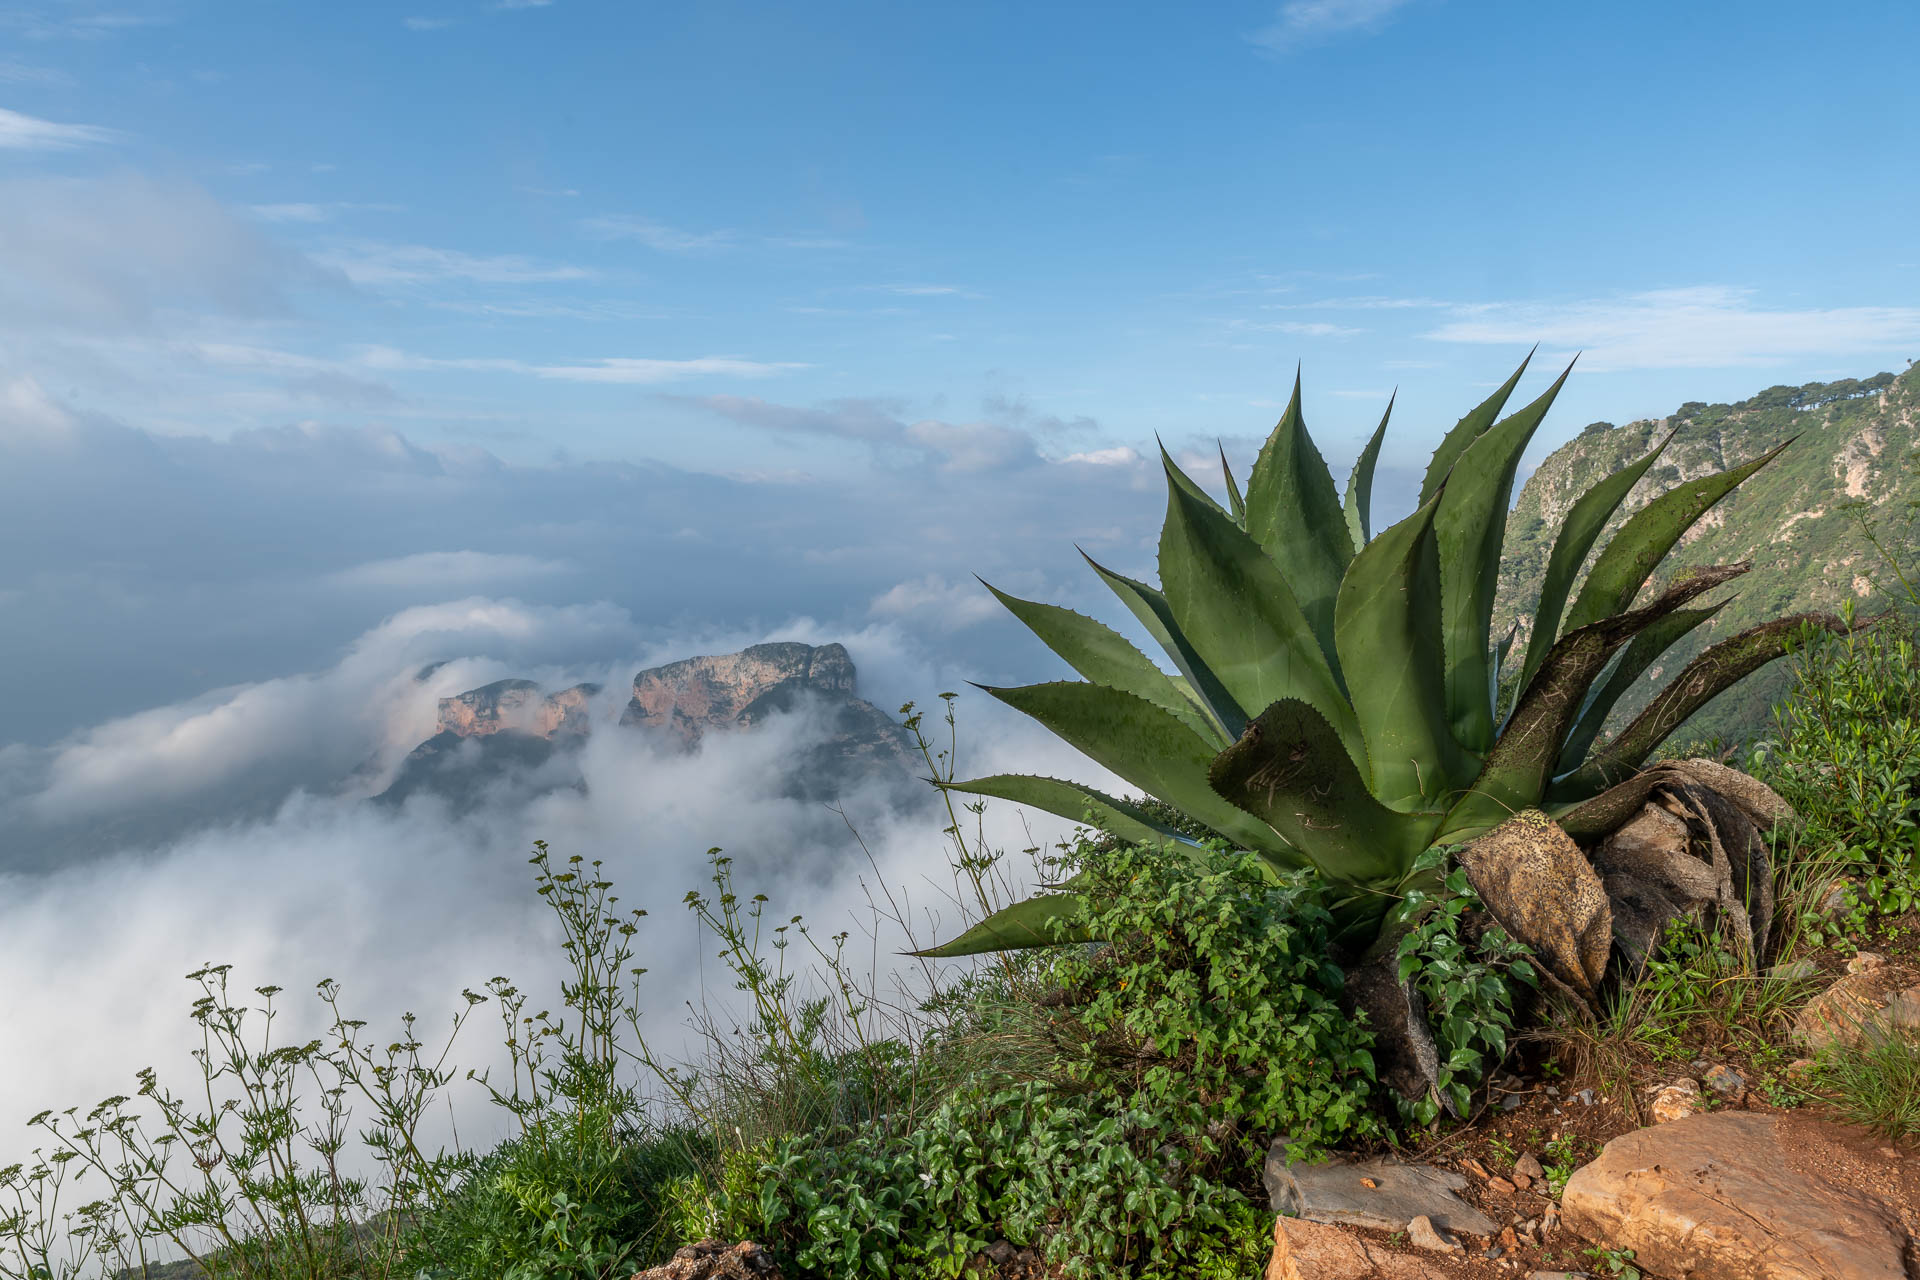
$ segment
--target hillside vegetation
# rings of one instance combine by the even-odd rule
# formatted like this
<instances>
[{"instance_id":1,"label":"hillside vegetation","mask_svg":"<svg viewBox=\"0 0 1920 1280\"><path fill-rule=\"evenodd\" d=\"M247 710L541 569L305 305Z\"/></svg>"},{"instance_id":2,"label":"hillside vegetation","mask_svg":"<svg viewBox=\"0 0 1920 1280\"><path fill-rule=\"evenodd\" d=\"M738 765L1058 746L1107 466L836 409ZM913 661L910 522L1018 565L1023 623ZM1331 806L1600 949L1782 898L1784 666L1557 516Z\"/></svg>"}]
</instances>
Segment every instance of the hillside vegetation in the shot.
<instances>
[{"instance_id":1,"label":"hillside vegetation","mask_svg":"<svg viewBox=\"0 0 1920 1280\"><path fill-rule=\"evenodd\" d=\"M1738 404L1685 403L1668 417L1616 425L1597 421L1550 455L1523 486L1509 522L1495 606L1495 633L1518 624L1517 646L1523 649L1554 536L1573 501L1596 481L1638 460L1672 432L1666 452L1630 492L1604 538L1654 497L1682 483L1742 464L1793 437L1794 445L1705 516L1667 559L1665 571L1750 560L1755 564L1724 609L1655 665L1617 714L1634 715L1663 675L1676 671L1706 645L1770 618L1810 610L1836 612L1850 599L1865 614L1898 596L1898 585L1862 529L1863 518L1887 540L1910 543L1914 504L1920 501L1920 364L1902 374L1770 388ZM1786 673L1777 667L1745 681L1699 713L1681 737L1745 738L1764 728L1785 687Z\"/></svg>"}]
</instances>

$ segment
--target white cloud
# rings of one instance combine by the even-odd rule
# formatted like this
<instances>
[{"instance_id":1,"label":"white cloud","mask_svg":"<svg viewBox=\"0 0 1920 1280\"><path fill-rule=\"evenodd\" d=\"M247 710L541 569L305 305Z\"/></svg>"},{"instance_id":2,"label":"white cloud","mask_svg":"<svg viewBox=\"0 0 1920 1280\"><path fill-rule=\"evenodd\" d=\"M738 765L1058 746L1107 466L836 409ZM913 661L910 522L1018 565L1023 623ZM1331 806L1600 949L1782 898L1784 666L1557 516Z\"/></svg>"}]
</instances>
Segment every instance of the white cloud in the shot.
<instances>
[{"instance_id":1,"label":"white cloud","mask_svg":"<svg viewBox=\"0 0 1920 1280\"><path fill-rule=\"evenodd\" d=\"M874 617L910 620L917 623L951 627L964 627L997 615L1001 608L990 593L976 582L955 583L938 574L930 574L898 583L872 600L868 612Z\"/></svg>"},{"instance_id":2,"label":"white cloud","mask_svg":"<svg viewBox=\"0 0 1920 1280\"><path fill-rule=\"evenodd\" d=\"M983 295L971 289L951 285L902 283L896 284L865 286L869 291L880 292L901 296L920 297L951 296L977 299Z\"/></svg>"},{"instance_id":3,"label":"white cloud","mask_svg":"<svg viewBox=\"0 0 1920 1280\"><path fill-rule=\"evenodd\" d=\"M250 211L264 220L274 222L316 223L328 220L330 213L328 206L314 203L282 203L278 204L261 204L250 206Z\"/></svg>"},{"instance_id":4,"label":"white cloud","mask_svg":"<svg viewBox=\"0 0 1920 1280\"><path fill-rule=\"evenodd\" d=\"M356 588L465 591L507 582L574 572L576 567L567 561L517 554L503 554L466 550L449 552L425 552L364 563L330 574L328 580L339 587Z\"/></svg>"},{"instance_id":5,"label":"white cloud","mask_svg":"<svg viewBox=\"0 0 1920 1280\"><path fill-rule=\"evenodd\" d=\"M541 262L517 254L476 255L454 250L415 245L392 245L362 243L337 250L321 259L340 269L353 283L372 286L415 284L445 280L462 280L483 284L525 284L581 280L593 277L591 270L570 264Z\"/></svg>"},{"instance_id":6,"label":"white cloud","mask_svg":"<svg viewBox=\"0 0 1920 1280\"><path fill-rule=\"evenodd\" d=\"M31 330L40 337L51 319L97 341L107 330L145 325L160 310L187 307L250 318L286 312L290 288L304 283L340 287L340 279L295 252L265 238L257 225L235 214L198 185L122 174L104 178L22 178L0 181L0 326Z\"/></svg>"},{"instance_id":7,"label":"white cloud","mask_svg":"<svg viewBox=\"0 0 1920 1280\"><path fill-rule=\"evenodd\" d=\"M983 472L1018 467L1039 460L1031 433L1021 428L990 422L955 423L931 418L908 422L903 416L903 405L877 399L843 399L815 409L795 408L751 397L717 395L698 398L694 403L737 422L762 429L832 437L863 442L883 452L915 454L937 460L942 470L953 472Z\"/></svg>"},{"instance_id":8,"label":"white cloud","mask_svg":"<svg viewBox=\"0 0 1920 1280\"><path fill-rule=\"evenodd\" d=\"M650 385L701 376L760 378L811 367L805 363L756 361L733 356L710 356L687 359L664 359L617 357L553 364L535 364L512 358L443 358L420 355L384 347L362 348L358 363L364 367L385 370L455 370L510 373L568 382Z\"/></svg>"},{"instance_id":9,"label":"white cloud","mask_svg":"<svg viewBox=\"0 0 1920 1280\"><path fill-rule=\"evenodd\" d=\"M634 240L656 251L671 253L686 253L720 249L733 245L736 241L735 233L725 230L695 232L673 227L652 219L626 215L606 215L582 220L580 225L583 231L596 238L608 240Z\"/></svg>"},{"instance_id":10,"label":"white cloud","mask_svg":"<svg viewBox=\"0 0 1920 1280\"><path fill-rule=\"evenodd\" d=\"M1710 285L1566 302L1502 302L1456 308L1454 317L1424 335L1436 341L1517 346L1538 342L1549 348L1583 351L1582 367L1602 371L1659 368L1713 368L1760 365L1813 356L1859 357L1909 348L1920 340L1920 307L1868 306L1787 309L1758 305L1753 290Z\"/></svg>"},{"instance_id":11,"label":"white cloud","mask_svg":"<svg viewBox=\"0 0 1920 1280\"><path fill-rule=\"evenodd\" d=\"M403 25L409 30L420 32L439 30L450 27L455 24L455 20L450 18L434 18L414 16L405 19Z\"/></svg>"},{"instance_id":12,"label":"white cloud","mask_svg":"<svg viewBox=\"0 0 1920 1280\"><path fill-rule=\"evenodd\" d=\"M1073 453L1060 458L1058 462L1110 467L1131 467L1143 463L1143 456L1130 446L1117 446L1109 448Z\"/></svg>"},{"instance_id":13,"label":"white cloud","mask_svg":"<svg viewBox=\"0 0 1920 1280\"><path fill-rule=\"evenodd\" d=\"M0 83L23 83L47 85L63 85L71 83L70 77L60 71L10 60L0 61Z\"/></svg>"},{"instance_id":14,"label":"white cloud","mask_svg":"<svg viewBox=\"0 0 1920 1280\"><path fill-rule=\"evenodd\" d=\"M550 7L556 0L497 0L493 7L498 10L519 10Z\"/></svg>"},{"instance_id":15,"label":"white cloud","mask_svg":"<svg viewBox=\"0 0 1920 1280\"><path fill-rule=\"evenodd\" d=\"M1291 0L1282 5L1273 23L1250 37L1254 42L1279 52L1349 33L1375 30L1384 23L1409 0Z\"/></svg>"},{"instance_id":16,"label":"white cloud","mask_svg":"<svg viewBox=\"0 0 1920 1280\"><path fill-rule=\"evenodd\" d=\"M90 125L53 122L0 107L0 150L68 150L116 141L122 136L115 130Z\"/></svg>"}]
</instances>

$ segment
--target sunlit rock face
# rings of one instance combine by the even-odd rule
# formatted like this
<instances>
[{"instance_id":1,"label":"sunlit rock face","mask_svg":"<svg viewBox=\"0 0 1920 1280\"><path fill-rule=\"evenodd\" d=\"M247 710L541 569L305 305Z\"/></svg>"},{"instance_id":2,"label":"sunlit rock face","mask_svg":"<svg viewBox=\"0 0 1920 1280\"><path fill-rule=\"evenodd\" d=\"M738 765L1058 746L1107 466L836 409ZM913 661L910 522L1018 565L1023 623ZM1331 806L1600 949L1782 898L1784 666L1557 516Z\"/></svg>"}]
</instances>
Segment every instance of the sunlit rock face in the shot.
<instances>
[{"instance_id":1,"label":"sunlit rock face","mask_svg":"<svg viewBox=\"0 0 1920 1280\"><path fill-rule=\"evenodd\" d=\"M561 732L583 734L590 731L589 700L601 690L598 684L582 684L544 697L537 683L520 679L506 679L439 701L437 731L463 738L485 736L501 732L522 732L549 739Z\"/></svg>"},{"instance_id":2,"label":"sunlit rock face","mask_svg":"<svg viewBox=\"0 0 1920 1280\"><path fill-rule=\"evenodd\" d=\"M677 750L697 751L708 734L749 731L779 713L799 715L808 729L778 783L780 792L799 799L829 801L856 787L876 786L894 803L910 803L919 790L912 783L913 743L903 726L857 695L855 666L843 645L784 642L752 646L738 653L695 657L639 672L618 727L653 734ZM601 687L587 683L548 694L533 680L507 679L440 700L436 735L415 748L379 801L394 804L426 791L462 804L501 797L503 789L537 792L583 785L570 757L593 730L592 705Z\"/></svg>"},{"instance_id":3,"label":"sunlit rock face","mask_svg":"<svg viewBox=\"0 0 1920 1280\"><path fill-rule=\"evenodd\" d=\"M845 647L837 643L815 647L792 641L751 646L738 654L697 657L642 671L634 679L633 694L620 723L663 730L686 747L697 745L706 729L750 726L775 710L791 710L799 697L810 693L836 700L855 699L855 669Z\"/></svg>"}]
</instances>

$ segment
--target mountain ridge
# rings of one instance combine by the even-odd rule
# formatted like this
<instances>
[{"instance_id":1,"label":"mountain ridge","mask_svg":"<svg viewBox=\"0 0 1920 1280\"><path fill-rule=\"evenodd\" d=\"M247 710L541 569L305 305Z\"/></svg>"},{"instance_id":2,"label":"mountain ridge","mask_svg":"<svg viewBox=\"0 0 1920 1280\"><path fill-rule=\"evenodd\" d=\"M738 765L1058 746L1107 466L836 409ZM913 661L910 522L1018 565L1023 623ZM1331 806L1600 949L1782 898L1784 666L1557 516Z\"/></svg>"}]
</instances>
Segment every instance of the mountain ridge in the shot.
<instances>
[{"instance_id":1,"label":"mountain ridge","mask_svg":"<svg viewBox=\"0 0 1920 1280\"><path fill-rule=\"evenodd\" d=\"M1672 441L1611 519L1599 545L1646 502L1679 484L1744 463L1792 437L1794 444L1709 512L1683 537L1655 576L1662 581L1682 569L1751 559L1754 568L1734 586L1722 612L1666 654L1623 700L1616 717L1630 716L1644 706L1652 689L1707 645L1774 617L1808 611L1838 612L1848 599L1865 612L1884 605L1883 564L1857 523L1905 522L1920 492L1920 366L1912 364L1904 373L1770 388L1735 404L1686 403L1669 416L1624 424L1593 423L1549 455L1526 480L1510 514L1494 611L1495 635L1516 627L1516 654L1523 652L1553 539L1571 503L1599 479L1632 464L1671 433ZM1679 736L1745 738L1765 731L1788 676L1777 663L1703 707Z\"/></svg>"}]
</instances>

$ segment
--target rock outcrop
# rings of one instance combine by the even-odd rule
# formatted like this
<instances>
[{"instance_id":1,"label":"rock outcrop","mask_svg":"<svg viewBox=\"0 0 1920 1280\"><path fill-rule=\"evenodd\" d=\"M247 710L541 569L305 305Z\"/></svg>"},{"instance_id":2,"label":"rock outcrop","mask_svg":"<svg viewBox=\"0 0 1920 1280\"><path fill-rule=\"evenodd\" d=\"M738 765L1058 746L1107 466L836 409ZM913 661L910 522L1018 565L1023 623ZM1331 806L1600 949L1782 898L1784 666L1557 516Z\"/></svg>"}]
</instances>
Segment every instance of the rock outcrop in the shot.
<instances>
[{"instance_id":1,"label":"rock outcrop","mask_svg":"<svg viewBox=\"0 0 1920 1280\"><path fill-rule=\"evenodd\" d=\"M806 740L777 780L780 791L797 798L826 801L862 785L879 785L898 803L920 790L912 784L913 745L903 726L857 695L855 666L843 645L782 642L752 646L739 653L696 657L638 672L620 726L654 733L677 750L697 750L710 734L748 730L783 712L811 717ZM441 795L460 805L475 803L502 787L517 786L536 792L585 784L564 758L577 750L593 730L591 708L601 686L586 683L548 694L533 680L507 679L439 700L436 734L415 748L379 801L396 804L421 791Z\"/></svg>"},{"instance_id":2,"label":"rock outcrop","mask_svg":"<svg viewBox=\"0 0 1920 1280\"><path fill-rule=\"evenodd\" d=\"M522 732L549 739L561 732L583 734L589 732L588 703L601 690L598 684L581 684L544 697L535 681L509 678L439 701L437 731L460 737L480 737L502 732Z\"/></svg>"},{"instance_id":3,"label":"rock outcrop","mask_svg":"<svg viewBox=\"0 0 1920 1280\"><path fill-rule=\"evenodd\" d=\"M1612 1248L1632 1248L1635 1265L1654 1275L1722 1280L1909 1280L1904 1260L1909 1238L1896 1212L1863 1184L1809 1166L1821 1159L1818 1139L1786 1117L1747 1111L1692 1115L1623 1135L1608 1143L1596 1160L1575 1172L1565 1188L1562 1207L1567 1227Z\"/></svg>"}]
</instances>

